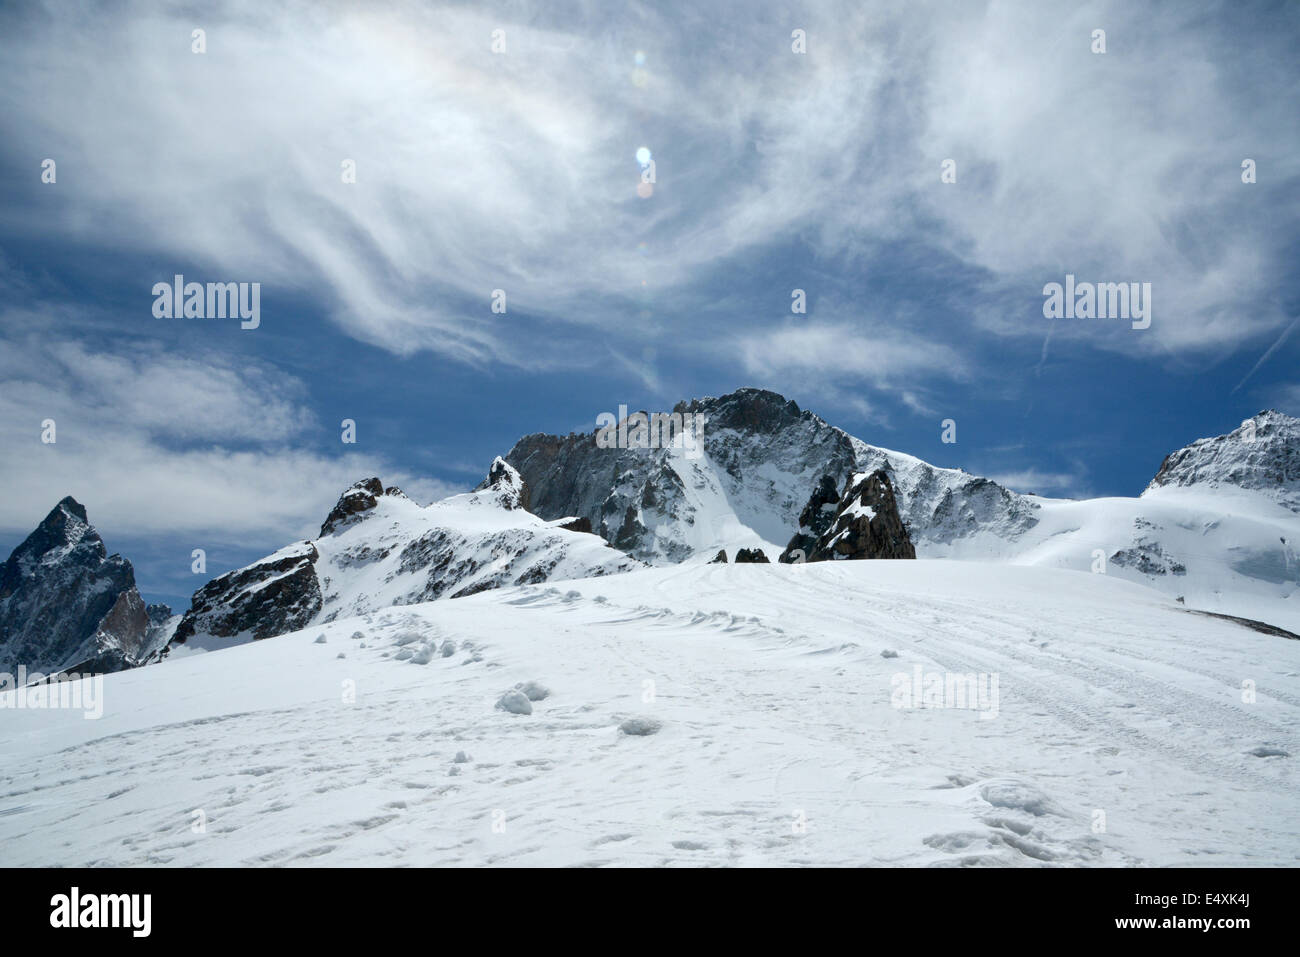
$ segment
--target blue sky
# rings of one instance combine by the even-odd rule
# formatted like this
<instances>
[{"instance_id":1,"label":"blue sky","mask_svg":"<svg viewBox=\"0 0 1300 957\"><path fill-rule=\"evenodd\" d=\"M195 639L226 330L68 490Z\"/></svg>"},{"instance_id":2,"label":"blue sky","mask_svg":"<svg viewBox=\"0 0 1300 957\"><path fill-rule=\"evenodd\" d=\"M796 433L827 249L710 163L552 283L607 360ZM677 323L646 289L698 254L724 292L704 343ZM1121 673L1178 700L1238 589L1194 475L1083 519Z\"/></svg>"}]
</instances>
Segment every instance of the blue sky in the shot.
<instances>
[{"instance_id":1,"label":"blue sky","mask_svg":"<svg viewBox=\"0 0 1300 957\"><path fill-rule=\"evenodd\" d=\"M999 479L1020 490L1071 496L1138 494L1169 451L1271 406L1300 415L1299 140L1295 4L868 3L615 5L595 3L210 5L49 3L0 11L0 479L0 551L8 553L65 493L81 499L110 547L132 559L145 597L179 604L207 578L314 532L343 487L372 473L425 501L468 488L525 432L586 430L620 403L651 410L748 385L775 389L867 441ZM1153 324L1043 318L1043 286L1070 272L1083 281L1152 283ZM152 285L179 273L194 281L261 282L261 324L153 317ZM641 147L656 161L652 196L639 196ZM208 551L208 576L190 574L190 550ZM940 443L942 419L958 421L957 444ZM341 419L357 421L357 444L340 442ZM56 419L58 442L40 443L43 419ZM806 290L807 314L790 312L794 288ZM492 290L506 291L507 312L491 312ZM1241 182L1245 158L1256 161L1257 183ZM1092 53L1094 29L1106 30L1106 53ZM56 182L41 182L44 159L56 160ZM956 162L956 183L940 182L944 160ZM356 183L342 182L342 161L356 162ZM806 53L791 50L795 29L806 31ZM206 52L192 52L195 28L205 30Z\"/></svg>"}]
</instances>

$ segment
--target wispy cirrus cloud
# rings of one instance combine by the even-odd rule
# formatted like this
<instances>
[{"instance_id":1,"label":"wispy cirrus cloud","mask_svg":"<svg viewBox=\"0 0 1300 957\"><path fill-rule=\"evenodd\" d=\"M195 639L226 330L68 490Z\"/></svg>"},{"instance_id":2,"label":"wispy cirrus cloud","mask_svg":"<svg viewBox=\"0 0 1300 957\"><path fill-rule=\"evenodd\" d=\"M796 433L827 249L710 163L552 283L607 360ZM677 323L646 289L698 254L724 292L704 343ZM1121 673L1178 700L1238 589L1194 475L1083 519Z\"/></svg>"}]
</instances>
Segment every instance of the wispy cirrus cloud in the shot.
<instances>
[{"instance_id":1,"label":"wispy cirrus cloud","mask_svg":"<svg viewBox=\"0 0 1300 957\"><path fill-rule=\"evenodd\" d=\"M938 315L925 336L942 345L954 330L1041 338L1036 289L1068 270L1102 279L1153 281L1157 320L1144 336L1091 324L1064 325L1055 335L1131 352L1242 347L1278 329L1284 318L1268 295L1287 268L1277 236L1294 218L1299 137L1286 112L1298 83L1264 22L1239 23L1237 35L1206 27L1232 14L1226 7L1139 9L1121 3L1005 5L808 3L788 11L638 7L621 13L590 4L482 6L258 4L228 1L197 15L188 4L128 4L128 11L55 5L5 14L3 112L9 162L30 170L46 155L60 160L58 191L23 197L3 218L9 231L47 231L88 246L131 246L269 283L316 301L348 335L402 355L427 349L468 362L551 368L596 363L598 351L572 348L583 337L625 341L643 296L655 301L654 324L663 335L690 328L691 296L719 296L711 271L767 247L792 242L867 269L880 242L912 243L918 264L941 254L984 273L965 314ZM638 199L634 151L647 145L658 163L653 197ZM1246 155L1262 163L1259 184L1241 185L1236 167ZM1091 54L1088 36L1098 25L1108 29L1108 53ZM511 313L495 316L488 305L493 288L507 291ZM790 52L791 28L807 29L808 54ZM693 333L720 344L738 330L724 326ZM939 163L956 159L958 183L940 184ZM190 31L207 30L207 53L190 52ZM341 182L342 160L357 162L357 183ZM505 53L492 53L491 31L504 30Z\"/></svg>"}]
</instances>

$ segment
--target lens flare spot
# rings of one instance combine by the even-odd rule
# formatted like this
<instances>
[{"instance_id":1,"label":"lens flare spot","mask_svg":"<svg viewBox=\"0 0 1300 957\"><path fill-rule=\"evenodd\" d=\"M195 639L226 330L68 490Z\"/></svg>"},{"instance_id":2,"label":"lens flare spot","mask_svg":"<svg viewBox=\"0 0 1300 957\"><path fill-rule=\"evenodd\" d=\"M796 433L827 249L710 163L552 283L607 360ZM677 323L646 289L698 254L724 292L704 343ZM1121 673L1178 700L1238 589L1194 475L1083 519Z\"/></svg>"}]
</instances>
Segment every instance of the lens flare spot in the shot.
<instances>
[{"instance_id":1,"label":"lens flare spot","mask_svg":"<svg viewBox=\"0 0 1300 957\"><path fill-rule=\"evenodd\" d=\"M642 199L646 199L651 197L653 193L653 185L646 182L639 182L636 188L637 195Z\"/></svg>"},{"instance_id":2,"label":"lens flare spot","mask_svg":"<svg viewBox=\"0 0 1300 957\"><path fill-rule=\"evenodd\" d=\"M651 160L651 152L648 148L643 146L637 149L635 156L637 161L641 166L645 166L649 164Z\"/></svg>"}]
</instances>

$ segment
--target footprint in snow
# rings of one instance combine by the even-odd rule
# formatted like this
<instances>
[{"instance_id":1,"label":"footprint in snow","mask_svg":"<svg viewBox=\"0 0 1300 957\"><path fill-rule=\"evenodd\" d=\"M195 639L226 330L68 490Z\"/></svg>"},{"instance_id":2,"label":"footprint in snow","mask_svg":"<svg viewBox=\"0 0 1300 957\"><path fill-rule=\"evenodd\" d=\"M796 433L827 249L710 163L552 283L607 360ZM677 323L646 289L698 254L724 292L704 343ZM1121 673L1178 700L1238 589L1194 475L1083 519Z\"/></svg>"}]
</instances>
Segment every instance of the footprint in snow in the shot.
<instances>
[{"instance_id":1,"label":"footprint in snow","mask_svg":"<svg viewBox=\"0 0 1300 957\"><path fill-rule=\"evenodd\" d=\"M532 705L528 697L520 691L512 689L503 694L496 704L496 708L513 714L526 715L532 715Z\"/></svg>"},{"instance_id":2,"label":"footprint in snow","mask_svg":"<svg viewBox=\"0 0 1300 957\"><path fill-rule=\"evenodd\" d=\"M633 736L646 736L655 734L662 729L662 722L656 719L647 717L632 717L622 722L619 726L619 731L626 735Z\"/></svg>"},{"instance_id":3,"label":"footprint in snow","mask_svg":"<svg viewBox=\"0 0 1300 957\"><path fill-rule=\"evenodd\" d=\"M1268 745L1261 745L1247 752L1253 756L1262 758L1269 757L1289 757L1290 753L1281 748Z\"/></svg>"},{"instance_id":4,"label":"footprint in snow","mask_svg":"<svg viewBox=\"0 0 1300 957\"><path fill-rule=\"evenodd\" d=\"M514 689L525 695L529 701L535 702L546 699L551 693L549 689L535 680L531 680L526 682L517 683Z\"/></svg>"}]
</instances>

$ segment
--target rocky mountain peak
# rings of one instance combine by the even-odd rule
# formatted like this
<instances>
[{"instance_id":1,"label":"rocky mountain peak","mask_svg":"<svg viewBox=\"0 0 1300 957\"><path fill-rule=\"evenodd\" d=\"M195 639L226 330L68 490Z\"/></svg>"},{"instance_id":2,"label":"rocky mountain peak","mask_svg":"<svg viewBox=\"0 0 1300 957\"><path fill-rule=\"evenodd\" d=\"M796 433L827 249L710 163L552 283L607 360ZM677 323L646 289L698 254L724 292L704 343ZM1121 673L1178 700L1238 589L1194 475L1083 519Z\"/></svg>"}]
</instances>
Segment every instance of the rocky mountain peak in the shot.
<instances>
[{"instance_id":1,"label":"rocky mountain peak","mask_svg":"<svg viewBox=\"0 0 1300 957\"><path fill-rule=\"evenodd\" d=\"M86 509L70 495L58 502L26 540L15 550L10 560L28 565L46 560L52 551L81 547L86 553L102 559L107 553L99 534L89 523ZM4 582L0 579L0 598L6 594Z\"/></svg>"},{"instance_id":2,"label":"rocky mountain peak","mask_svg":"<svg viewBox=\"0 0 1300 957\"><path fill-rule=\"evenodd\" d=\"M701 398L677 403L672 411L680 413L704 413L708 425L715 428L741 430L766 434L778 432L793 425L803 419L810 418L812 414L801 411L797 403L769 390L746 387L720 397Z\"/></svg>"},{"instance_id":3,"label":"rocky mountain peak","mask_svg":"<svg viewBox=\"0 0 1300 957\"><path fill-rule=\"evenodd\" d=\"M47 516L45 522L56 520L60 513L65 517L74 518L85 524L89 524L88 514L84 506L70 495L60 500L55 507Z\"/></svg>"},{"instance_id":4,"label":"rocky mountain peak","mask_svg":"<svg viewBox=\"0 0 1300 957\"><path fill-rule=\"evenodd\" d=\"M1293 511L1300 511L1300 420L1276 410L1265 410L1246 420L1237 428L1223 435L1199 439L1167 456L1145 492L1163 487L1228 486L1265 492Z\"/></svg>"},{"instance_id":5,"label":"rocky mountain peak","mask_svg":"<svg viewBox=\"0 0 1300 957\"><path fill-rule=\"evenodd\" d=\"M61 499L31 534L13 552L0 570L0 670L12 671L21 663L31 671L53 672L78 667L98 671L114 671L138 663L148 652L149 621L135 583L132 565L120 555L108 555L103 540L90 523L85 507L70 496Z\"/></svg>"},{"instance_id":6,"label":"rocky mountain peak","mask_svg":"<svg viewBox=\"0 0 1300 957\"><path fill-rule=\"evenodd\" d=\"M321 537L332 533L349 524L359 515L375 508L379 497L385 494L385 489L379 478L373 477L356 482L344 491L322 525L320 532Z\"/></svg>"},{"instance_id":7,"label":"rocky mountain peak","mask_svg":"<svg viewBox=\"0 0 1300 957\"><path fill-rule=\"evenodd\" d=\"M530 496L528 486L516 468L511 465L501 456L496 456L493 461L486 478L474 491L485 491L493 493L494 503L508 510L517 509L530 510Z\"/></svg>"},{"instance_id":8,"label":"rocky mountain peak","mask_svg":"<svg viewBox=\"0 0 1300 957\"><path fill-rule=\"evenodd\" d=\"M802 559L811 562L847 559L915 559L916 552L900 513L892 483L886 470L853 474L846 482L844 492L831 512L827 502L826 477L819 486L802 514L809 519L800 528L781 557L782 562L796 562ZM821 529L811 546L806 545L815 527Z\"/></svg>"},{"instance_id":9,"label":"rocky mountain peak","mask_svg":"<svg viewBox=\"0 0 1300 957\"><path fill-rule=\"evenodd\" d=\"M719 547L785 543L803 523L802 511L827 475L831 486L820 505L839 501L840 477L883 470L887 475L913 542L939 554L985 533L1011 541L1035 525L1038 506L1032 499L956 469L939 469L911 456L867 444L773 391L744 387L726 395L678 402L672 412L701 416L700 455L686 456L678 448L600 448L593 433L533 434L520 439L504 458L518 469L531 494L531 509L546 520L578 515L589 519L594 532L616 547L650 563L680 562L694 555L715 555Z\"/></svg>"}]
</instances>

